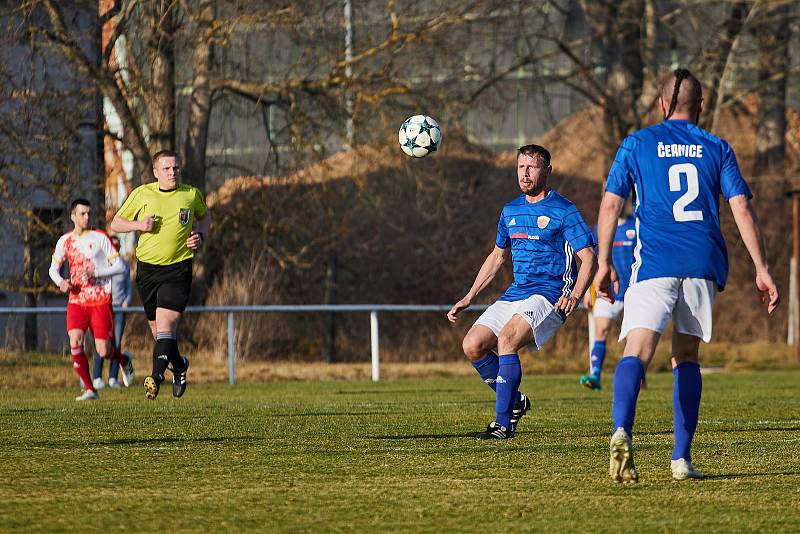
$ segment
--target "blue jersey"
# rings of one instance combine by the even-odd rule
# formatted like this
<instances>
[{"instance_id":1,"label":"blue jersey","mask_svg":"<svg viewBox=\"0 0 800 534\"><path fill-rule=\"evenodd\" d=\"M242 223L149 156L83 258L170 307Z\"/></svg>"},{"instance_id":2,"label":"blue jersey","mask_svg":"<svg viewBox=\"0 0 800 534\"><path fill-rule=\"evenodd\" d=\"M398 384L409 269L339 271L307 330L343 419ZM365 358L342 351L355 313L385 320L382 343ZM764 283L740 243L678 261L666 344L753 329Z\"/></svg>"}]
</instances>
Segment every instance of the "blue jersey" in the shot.
<instances>
[{"instance_id":1,"label":"blue jersey","mask_svg":"<svg viewBox=\"0 0 800 534\"><path fill-rule=\"evenodd\" d=\"M728 272L727 250L719 223L719 195L723 194L726 200L739 195L753 197L740 172L734 152L727 142L686 120L667 120L629 135L622 143L610 170L605 190L625 198L634 187L636 197L634 209L638 242L635 251L630 283L660 277L690 277L714 280L720 291L724 289Z\"/></svg>"},{"instance_id":2,"label":"blue jersey","mask_svg":"<svg viewBox=\"0 0 800 534\"><path fill-rule=\"evenodd\" d=\"M499 219L496 241L497 247L505 249L511 246L514 276L514 281L499 300L516 301L525 299L535 294L543 296L554 305L560 297L569 295L573 287L577 270L574 257L575 252L594 245L592 234L576 207L568 200L551 189L543 199L530 204L523 193L504 206Z\"/></svg>"},{"instance_id":3,"label":"blue jersey","mask_svg":"<svg viewBox=\"0 0 800 534\"><path fill-rule=\"evenodd\" d=\"M628 216L622 224L618 224L614 235L612 247L611 257L613 265L618 275L619 281L619 292L612 290L614 300L623 301L625 293L629 285L632 266L634 262L634 248L637 243L635 225L635 220L633 216ZM597 240L597 226L595 226L593 232L595 240Z\"/></svg>"}]
</instances>

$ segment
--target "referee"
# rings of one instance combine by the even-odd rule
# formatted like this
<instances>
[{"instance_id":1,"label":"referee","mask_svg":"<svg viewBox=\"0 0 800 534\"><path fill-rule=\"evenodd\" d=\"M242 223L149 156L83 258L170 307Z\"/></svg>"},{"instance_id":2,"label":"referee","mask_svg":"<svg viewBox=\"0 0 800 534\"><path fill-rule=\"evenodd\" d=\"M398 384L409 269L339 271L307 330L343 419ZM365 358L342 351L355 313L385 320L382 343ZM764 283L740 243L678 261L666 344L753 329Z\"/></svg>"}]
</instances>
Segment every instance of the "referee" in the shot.
<instances>
[{"instance_id":1,"label":"referee","mask_svg":"<svg viewBox=\"0 0 800 534\"><path fill-rule=\"evenodd\" d=\"M171 150L161 150L152 157L153 173L158 181L140 186L133 190L115 216L109 228L116 233L140 231L136 252L138 262L136 283L155 342L151 375L144 379L145 396L151 400L156 398L165 373L170 364L173 375L172 393L176 397L181 397L185 391L189 360L180 354L177 342L177 328L180 317L188 302L192 276L192 258L204 241L210 222L202 192L195 187L179 183L181 170L179 156Z\"/></svg>"}]
</instances>

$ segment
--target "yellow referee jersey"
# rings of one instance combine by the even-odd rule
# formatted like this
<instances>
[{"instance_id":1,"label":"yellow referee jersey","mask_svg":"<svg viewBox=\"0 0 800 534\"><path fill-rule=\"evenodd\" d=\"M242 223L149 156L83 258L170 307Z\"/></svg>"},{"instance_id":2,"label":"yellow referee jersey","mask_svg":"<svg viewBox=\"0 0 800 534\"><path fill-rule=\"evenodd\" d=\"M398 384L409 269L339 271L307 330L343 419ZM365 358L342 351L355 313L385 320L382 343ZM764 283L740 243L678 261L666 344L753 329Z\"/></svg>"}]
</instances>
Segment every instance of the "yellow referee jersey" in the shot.
<instances>
[{"instance_id":1,"label":"yellow referee jersey","mask_svg":"<svg viewBox=\"0 0 800 534\"><path fill-rule=\"evenodd\" d=\"M151 214L154 218L154 231L140 233L136 250L136 257L143 262L156 265L170 265L193 257L193 251L186 246L186 241L193 227L196 217L203 217L207 209L203 196L199 189L182 183L175 190L167 192L160 191L156 181L138 187L132 191L117 214L128 221L141 220Z\"/></svg>"}]
</instances>

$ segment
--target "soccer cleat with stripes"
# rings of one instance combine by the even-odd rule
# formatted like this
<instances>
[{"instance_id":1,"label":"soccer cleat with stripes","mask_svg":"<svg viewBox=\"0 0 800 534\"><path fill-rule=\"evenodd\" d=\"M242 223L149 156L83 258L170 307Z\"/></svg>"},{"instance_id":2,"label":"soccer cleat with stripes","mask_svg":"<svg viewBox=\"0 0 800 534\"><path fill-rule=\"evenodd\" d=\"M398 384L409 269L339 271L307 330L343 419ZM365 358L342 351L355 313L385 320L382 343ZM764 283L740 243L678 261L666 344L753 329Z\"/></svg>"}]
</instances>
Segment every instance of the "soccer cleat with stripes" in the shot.
<instances>
[{"instance_id":1,"label":"soccer cleat with stripes","mask_svg":"<svg viewBox=\"0 0 800 534\"><path fill-rule=\"evenodd\" d=\"M80 395L75 398L76 401L88 401L99 400L99 394L94 390L86 390Z\"/></svg>"},{"instance_id":2,"label":"soccer cleat with stripes","mask_svg":"<svg viewBox=\"0 0 800 534\"><path fill-rule=\"evenodd\" d=\"M704 475L701 471L697 470L691 463L683 458L676 460L671 460L671 466L672 478L675 480L698 479L703 479Z\"/></svg>"},{"instance_id":3,"label":"soccer cleat with stripes","mask_svg":"<svg viewBox=\"0 0 800 534\"><path fill-rule=\"evenodd\" d=\"M478 433L475 437L480 440L492 440L496 439L503 440L512 438L515 434L513 430L507 428L494 421L489 424L484 432Z\"/></svg>"},{"instance_id":4,"label":"soccer cleat with stripes","mask_svg":"<svg viewBox=\"0 0 800 534\"><path fill-rule=\"evenodd\" d=\"M620 427L616 431L611 437L610 446L610 462L609 473L615 483L638 483L638 474L634 462L633 455L632 442L624 428Z\"/></svg>"},{"instance_id":5,"label":"soccer cleat with stripes","mask_svg":"<svg viewBox=\"0 0 800 534\"><path fill-rule=\"evenodd\" d=\"M520 392L521 398L515 403L510 420L511 424L511 428L515 433L518 422L528 412L531 407L531 403L530 398Z\"/></svg>"},{"instance_id":6,"label":"soccer cleat with stripes","mask_svg":"<svg viewBox=\"0 0 800 534\"><path fill-rule=\"evenodd\" d=\"M135 374L133 366L132 357L130 353L126 352L123 355L127 357L127 362L122 368L122 377L124 385L127 387L131 386L134 382Z\"/></svg>"},{"instance_id":7,"label":"soccer cleat with stripes","mask_svg":"<svg viewBox=\"0 0 800 534\"><path fill-rule=\"evenodd\" d=\"M160 388L160 384L163 379L159 380L152 376L147 376L144 380L144 386L146 398L150 400L154 400L158 395Z\"/></svg>"},{"instance_id":8,"label":"soccer cleat with stripes","mask_svg":"<svg viewBox=\"0 0 800 534\"><path fill-rule=\"evenodd\" d=\"M187 373L189 365L189 360L185 356L183 359L185 364L182 371L176 372L172 368L173 374L172 392L174 397L179 398L183 395L186 389L187 385Z\"/></svg>"},{"instance_id":9,"label":"soccer cleat with stripes","mask_svg":"<svg viewBox=\"0 0 800 534\"><path fill-rule=\"evenodd\" d=\"M584 375L580 377L579 383L583 386L589 389L597 391L601 389L601 383L600 376L591 374L587 375Z\"/></svg>"}]
</instances>

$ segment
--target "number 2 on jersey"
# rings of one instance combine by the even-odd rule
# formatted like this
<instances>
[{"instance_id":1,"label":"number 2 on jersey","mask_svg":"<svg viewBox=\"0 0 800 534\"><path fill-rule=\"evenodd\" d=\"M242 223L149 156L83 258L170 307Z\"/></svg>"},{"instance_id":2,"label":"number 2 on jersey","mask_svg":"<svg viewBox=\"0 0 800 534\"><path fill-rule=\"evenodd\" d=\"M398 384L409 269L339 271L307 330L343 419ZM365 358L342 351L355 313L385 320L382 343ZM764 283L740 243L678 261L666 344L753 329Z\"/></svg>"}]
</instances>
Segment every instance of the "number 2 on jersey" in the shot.
<instances>
[{"instance_id":1,"label":"number 2 on jersey","mask_svg":"<svg viewBox=\"0 0 800 534\"><path fill-rule=\"evenodd\" d=\"M676 200L673 205L673 215L676 221L680 222L693 221L699 221L703 220L703 212L699 210L685 210L686 206L699 196L699 184L697 168L694 164L688 163L672 165L668 171L670 192L682 191L681 182L681 174L686 175L687 191Z\"/></svg>"}]
</instances>

